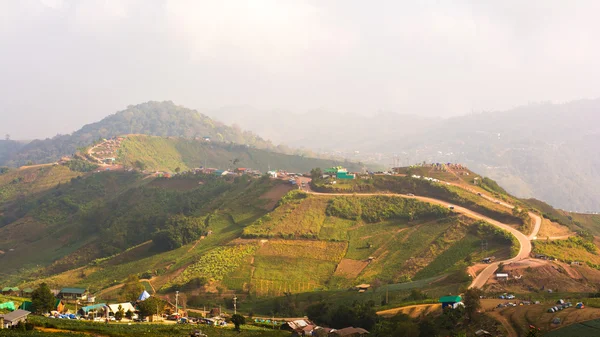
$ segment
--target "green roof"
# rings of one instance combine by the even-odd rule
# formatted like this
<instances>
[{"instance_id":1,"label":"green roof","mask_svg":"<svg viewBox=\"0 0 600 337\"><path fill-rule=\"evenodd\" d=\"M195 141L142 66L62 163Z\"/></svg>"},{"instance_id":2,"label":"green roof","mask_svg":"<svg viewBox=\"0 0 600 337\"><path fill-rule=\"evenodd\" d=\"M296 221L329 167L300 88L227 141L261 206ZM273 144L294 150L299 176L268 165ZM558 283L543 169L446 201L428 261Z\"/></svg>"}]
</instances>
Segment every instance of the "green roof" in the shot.
<instances>
[{"instance_id":1,"label":"green roof","mask_svg":"<svg viewBox=\"0 0 600 337\"><path fill-rule=\"evenodd\" d=\"M2 290L2 292L6 292L13 291L18 292L20 289L17 287L4 287Z\"/></svg>"},{"instance_id":2,"label":"green roof","mask_svg":"<svg viewBox=\"0 0 600 337\"><path fill-rule=\"evenodd\" d=\"M31 301L25 301L20 305L19 309L26 310L32 312L33 310L33 306Z\"/></svg>"},{"instance_id":3,"label":"green roof","mask_svg":"<svg viewBox=\"0 0 600 337\"><path fill-rule=\"evenodd\" d=\"M440 304L441 303L454 303L461 302L462 299L461 296L444 296L439 299Z\"/></svg>"},{"instance_id":4,"label":"green roof","mask_svg":"<svg viewBox=\"0 0 600 337\"><path fill-rule=\"evenodd\" d=\"M23 292L28 293L34 292L33 291L33 289L31 288L27 288L23 289Z\"/></svg>"},{"instance_id":5,"label":"green roof","mask_svg":"<svg viewBox=\"0 0 600 337\"><path fill-rule=\"evenodd\" d=\"M72 294L84 294L86 291L86 289L80 288L65 288L61 289L60 293L65 294L65 293Z\"/></svg>"}]
</instances>

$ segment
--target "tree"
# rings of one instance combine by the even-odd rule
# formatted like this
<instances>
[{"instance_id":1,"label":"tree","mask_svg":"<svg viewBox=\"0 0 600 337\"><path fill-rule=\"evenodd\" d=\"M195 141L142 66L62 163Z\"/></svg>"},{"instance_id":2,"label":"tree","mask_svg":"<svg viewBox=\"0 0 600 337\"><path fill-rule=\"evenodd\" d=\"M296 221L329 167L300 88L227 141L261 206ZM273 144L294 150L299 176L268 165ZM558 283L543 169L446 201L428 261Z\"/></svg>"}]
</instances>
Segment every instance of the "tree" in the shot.
<instances>
[{"instance_id":1,"label":"tree","mask_svg":"<svg viewBox=\"0 0 600 337\"><path fill-rule=\"evenodd\" d=\"M139 296L145 289L143 285L139 281L139 277L133 274L128 276L124 286L121 288L120 295L122 301L129 302L137 300Z\"/></svg>"},{"instance_id":2,"label":"tree","mask_svg":"<svg viewBox=\"0 0 600 337\"><path fill-rule=\"evenodd\" d=\"M179 173L181 171L180 167L176 167L175 170L176 173Z\"/></svg>"},{"instance_id":3,"label":"tree","mask_svg":"<svg viewBox=\"0 0 600 337\"><path fill-rule=\"evenodd\" d=\"M465 312L469 320L472 320L477 311L481 308L480 296L482 295L482 290L475 288L469 288L465 293L463 302L465 306Z\"/></svg>"},{"instance_id":4,"label":"tree","mask_svg":"<svg viewBox=\"0 0 600 337\"><path fill-rule=\"evenodd\" d=\"M124 316L125 315L124 310L120 304L117 311L114 315L114 316L117 321L121 321ZM129 309L128 311L130 311Z\"/></svg>"},{"instance_id":5,"label":"tree","mask_svg":"<svg viewBox=\"0 0 600 337\"><path fill-rule=\"evenodd\" d=\"M134 313L133 313L129 308L125 314L125 317L130 320L132 319Z\"/></svg>"},{"instance_id":6,"label":"tree","mask_svg":"<svg viewBox=\"0 0 600 337\"><path fill-rule=\"evenodd\" d=\"M232 323L235 325L235 329L236 331L240 331L240 325L246 324L245 323L245 317L239 314L234 314L231 318Z\"/></svg>"},{"instance_id":7,"label":"tree","mask_svg":"<svg viewBox=\"0 0 600 337\"><path fill-rule=\"evenodd\" d=\"M156 297L152 296L144 301L140 302L138 306L139 308L140 314L142 317L146 317L151 316L157 314L163 314L166 301Z\"/></svg>"},{"instance_id":8,"label":"tree","mask_svg":"<svg viewBox=\"0 0 600 337\"><path fill-rule=\"evenodd\" d=\"M146 169L146 164L143 162L139 160L137 160L134 164L134 166L138 168L138 169L142 171Z\"/></svg>"},{"instance_id":9,"label":"tree","mask_svg":"<svg viewBox=\"0 0 600 337\"><path fill-rule=\"evenodd\" d=\"M310 175L313 180L314 180L318 179L322 177L323 173L321 169L322 168L313 168L312 170L311 168Z\"/></svg>"},{"instance_id":10,"label":"tree","mask_svg":"<svg viewBox=\"0 0 600 337\"><path fill-rule=\"evenodd\" d=\"M49 312L54 309L55 300L56 300L50 289L46 283L41 283L32 293L32 301L33 311L36 313L41 314Z\"/></svg>"}]
</instances>

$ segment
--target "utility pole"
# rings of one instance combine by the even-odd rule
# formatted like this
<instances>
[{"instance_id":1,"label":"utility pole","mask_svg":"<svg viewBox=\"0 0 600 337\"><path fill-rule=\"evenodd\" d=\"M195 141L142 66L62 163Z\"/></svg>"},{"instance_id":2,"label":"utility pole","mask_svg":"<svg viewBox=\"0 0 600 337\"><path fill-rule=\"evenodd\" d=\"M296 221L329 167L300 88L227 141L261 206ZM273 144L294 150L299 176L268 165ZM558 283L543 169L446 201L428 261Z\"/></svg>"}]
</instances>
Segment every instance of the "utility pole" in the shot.
<instances>
[{"instance_id":1,"label":"utility pole","mask_svg":"<svg viewBox=\"0 0 600 337\"><path fill-rule=\"evenodd\" d=\"M234 307L234 314L237 314L237 297L234 293L233 301Z\"/></svg>"},{"instance_id":2,"label":"utility pole","mask_svg":"<svg viewBox=\"0 0 600 337\"><path fill-rule=\"evenodd\" d=\"M178 315L178 301L179 291L176 291L176 303L175 314Z\"/></svg>"}]
</instances>

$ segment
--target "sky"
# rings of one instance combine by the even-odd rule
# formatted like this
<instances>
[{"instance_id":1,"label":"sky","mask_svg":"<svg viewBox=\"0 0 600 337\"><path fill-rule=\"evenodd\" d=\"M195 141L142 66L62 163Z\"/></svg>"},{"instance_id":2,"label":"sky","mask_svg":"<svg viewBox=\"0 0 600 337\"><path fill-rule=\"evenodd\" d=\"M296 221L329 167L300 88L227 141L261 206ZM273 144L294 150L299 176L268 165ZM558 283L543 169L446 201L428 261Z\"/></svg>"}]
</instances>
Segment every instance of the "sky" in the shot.
<instances>
[{"instance_id":1,"label":"sky","mask_svg":"<svg viewBox=\"0 0 600 337\"><path fill-rule=\"evenodd\" d=\"M532 103L549 101L557 103L600 96L600 46L598 42L600 2L551 0L527 1L443 1L261 0L236 1L116 0L0 0L0 134L10 134L13 139L43 138L72 132L130 105L152 100L168 100L200 111L229 106L251 106L254 111L278 109L297 113L317 109L334 113L374 114L381 111L445 117L483 111L501 110Z\"/></svg>"}]
</instances>

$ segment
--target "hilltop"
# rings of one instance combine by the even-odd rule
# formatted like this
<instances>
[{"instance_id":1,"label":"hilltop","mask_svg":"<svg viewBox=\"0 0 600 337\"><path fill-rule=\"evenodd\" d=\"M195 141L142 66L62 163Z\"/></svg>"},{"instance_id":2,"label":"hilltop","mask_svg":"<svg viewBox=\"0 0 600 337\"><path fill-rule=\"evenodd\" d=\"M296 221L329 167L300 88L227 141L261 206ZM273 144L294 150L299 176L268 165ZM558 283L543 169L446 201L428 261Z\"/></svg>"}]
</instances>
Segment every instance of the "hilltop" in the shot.
<instances>
[{"instance_id":1,"label":"hilltop","mask_svg":"<svg viewBox=\"0 0 600 337\"><path fill-rule=\"evenodd\" d=\"M276 146L254 134L213 120L197 111L176 105L170 101L159 102L152 101L130 106L95 123L89 124L69 135L58 135L50 139L40 140L34 140L26 144L10 141L0 141L0 165L19 166L29 163L40 164L54 162L63 156L75 153L78 148L85 147L100 139L114 137L126 134L144 134L165 137L181 137L191 139L209 137L216 141L248 145L256 148L278 150Z\"/></svg>"}]
</instances>

